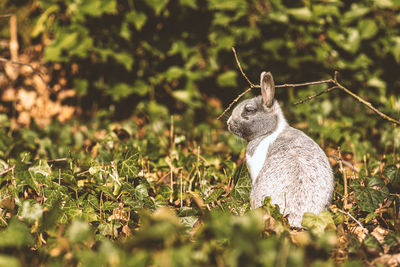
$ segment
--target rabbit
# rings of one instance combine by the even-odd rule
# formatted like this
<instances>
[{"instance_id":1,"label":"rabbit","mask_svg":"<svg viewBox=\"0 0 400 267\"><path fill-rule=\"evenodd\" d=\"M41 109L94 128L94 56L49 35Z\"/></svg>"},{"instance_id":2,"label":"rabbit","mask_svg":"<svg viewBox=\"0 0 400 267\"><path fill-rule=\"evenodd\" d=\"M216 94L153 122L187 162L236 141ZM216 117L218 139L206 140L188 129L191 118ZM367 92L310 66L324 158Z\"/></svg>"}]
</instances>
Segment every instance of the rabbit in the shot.
<instances>
[{"instance_id":1,"label":"rabbit","mask_svg":"<svg viewBox=\"0 0 400 267\"><path fill-rule=\"evenodd\" d=\"M277 100L274 99L275 87L273 76L270 72L262 72L260 81L261 95L241 102L235 107L227 122L228 130L232 133L248 141L246 152L246 163L249 170L252 186L250 196L250 204L252 209L262 206L265 197L270 196L272 204L279 205L281 214L288 215L288 221L291 227L303 228L301 224L303 215L306 211L317 214L329 208L333 193L334 187L333 173L327 157L319 145L303 132L288 125Z\"/></svg>"}]
</instances>

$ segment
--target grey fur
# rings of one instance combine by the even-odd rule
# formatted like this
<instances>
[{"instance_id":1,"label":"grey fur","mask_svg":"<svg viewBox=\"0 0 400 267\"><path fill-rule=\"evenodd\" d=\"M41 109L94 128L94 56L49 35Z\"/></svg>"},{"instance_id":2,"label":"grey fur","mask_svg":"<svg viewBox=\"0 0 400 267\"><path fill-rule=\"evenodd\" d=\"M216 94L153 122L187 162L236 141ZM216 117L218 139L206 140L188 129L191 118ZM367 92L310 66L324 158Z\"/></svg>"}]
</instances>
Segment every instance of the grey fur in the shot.
<instances>
[{"instance_id":1,"label":"grey fur","mask_svg":"<svg viewBox=\"0 0 400 267\"><path fill-rule=\"evenodd\" d=\"M228 129L234 134L247 140L248 144L246 152L247 164L250 170L255 165L259 166L259 171L251 172L252 186L250 201L253 209L261 206L266 196L270 196L272 204L278 204L282 213L288 214L289 224L294 227L301 227L301 223L304 212L311 212L317 215L329 207L333 192L333 174L328 160L322 149L309 137L299 130L287 125L278 102L273 99L275 87L271 73L262 72L260 80L262 95L242 102L237 105L228 121ZM256 162L265 159L265 162ZM267 151L261 151L265 147Z\"/></svg>"}]
</instances>

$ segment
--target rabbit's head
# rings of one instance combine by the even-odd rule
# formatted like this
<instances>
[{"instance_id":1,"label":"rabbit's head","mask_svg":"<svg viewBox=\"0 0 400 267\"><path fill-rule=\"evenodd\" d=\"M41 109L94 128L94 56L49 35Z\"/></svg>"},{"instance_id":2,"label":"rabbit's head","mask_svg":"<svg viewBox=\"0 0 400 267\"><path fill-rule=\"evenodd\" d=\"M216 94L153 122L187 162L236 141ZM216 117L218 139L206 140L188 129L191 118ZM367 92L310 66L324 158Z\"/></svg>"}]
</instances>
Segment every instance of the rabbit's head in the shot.
<instances>
[{"instance_id":1,"label":"rabbit's head","mask_svg":"<svg viewBox=\"0 0 400 267\"><path fill-rule=\"evenodd\" d=\"M277 101L274 100L275 86L271 72L262 72L260 81L261 91L260 96L245 100L240 103L236 106L227 122L229 131L236 135L249 141L265 135L271 134L276 131L280 120L284 120L281 110Z\"/></svg>"}]
</instances>

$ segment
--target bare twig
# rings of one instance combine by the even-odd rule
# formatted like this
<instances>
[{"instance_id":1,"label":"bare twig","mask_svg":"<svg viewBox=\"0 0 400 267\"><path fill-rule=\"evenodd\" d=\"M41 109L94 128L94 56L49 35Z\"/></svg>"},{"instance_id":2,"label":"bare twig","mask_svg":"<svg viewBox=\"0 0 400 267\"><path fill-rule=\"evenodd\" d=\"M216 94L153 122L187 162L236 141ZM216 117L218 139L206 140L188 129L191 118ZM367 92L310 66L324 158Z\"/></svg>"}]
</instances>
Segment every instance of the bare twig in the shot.
<instances>
[{"instance_id":1,"label":"bare twig","mask_svg":"<svg viewBox=\"0 0 400 267\"><path fill-rule=\"evenodd\" d=\"M10 17L10 49L11 59L14 60L18 60L18 49L19 49L17 29L17 18L15 14L12 14Z\"/></svg>"},{"instance_id":2,"label":"bare twig","mask_svg":"<svg viewBox=\"0 0 400 267\"><path fill-rule=\"evenodd\" d=\"M339 72L335 70L333 79L317 81L295 84L290 84L276 85L275 88L286 87L293 87L313 85L327 83L333 83L335 86L327 89L324 91L316 95L308 97L306 100L299 101L298 104L309 100L326 92L331 91L336 88L338 88L342 90L357 100L361 103L365 105L370 109L383 118L395 124L400 125L400 120L397 120L387 115L380 111L376 108L372 106L372 104L365 100L360 97L346 88L338 82L338 76ZM217 119L221 119L232 106L243 96L247 93L253 88L259 88L260 86L254 84L248 79L243 70L237 57L236 50L232 47L233 52L238 66L244 78L246 79L250 86L247 90L242 93L236 98L231 103L223 112Z\"/></svg>"},{"instance_id":3,"label":"bare twig","mask_svg":"<svg viewBox=\"0 0 400 267\"><path fill-rule=\"evenodd\" d=\"M331 79L327 80L316 81L308 82L296 84L286 84L278 85L274 86L277 88L288 87L297 87L304 86L315 85L320 84L329 83L333 80Z\"/></svg>"},{"instance_id":4,"label":"bare twig","mask_svg":"<svg viewBox=\"0 0 400 267\"><path fill-rule=\"evenodd\" d=\"M0 14L0 18L3 18L10 17L13 15L11 14L2 14L1 16Z\"/></svg>"},{"instance_id":5,"label":"bare twig","mask_svg":"<svg viewBox=\"0 0 400 267\"><path fill-rule=\"evenodd\" d=\"M341 160L343 164L344 165L349 168L355 172L359 173L359 169L351 164L351 163L342 159ZM340 160L340 158L333 154L329 155L329 157L330 157L337 161L338 163Z\"/></svg>"},{"instance_id":6,"label":"bare twig","mask_svg":"<svg viewBox=\"0 0 400 267\"><path fill-rule=\"evenodd\" d=\"M68 158L57 158L59 159L48 160L47 162L48 164L58 162L63 162L68 160Z\"/></svg>"},{"instance_id":7,"label":"bare twig","mask_svg":"<svg viewBox=\"0 0 400 267\"><path fill-rule=\"evenodd\" d=\"M348 216L359 225L364 232L364 233L368 235L369 233L367 229L363 227L363 225L348 212L344 211L340 209L337 210L340 212Z\"/></svg>"},{"instance_id":8,"label":"bare twig","mask_svg":"<svg viewBox=\"0 0 400 267\"><path fill-rule=\"evenodd\" d=\"M334 86L332 87L331 87L322 91L321 92L314 95L308 96L308 97L304 99L294 103L294 105L302 104L310 100L323 94L331 91L337 88L338 88L338 86Z\"/></svg>"},{"instance_id":9,"label":"bare twig","mask_svg":"<svg viewBox=\"0 0 400 267\"><path fill-rule=\"evenodd\" d=\"M372 104L365 100L360 97L349 90L343 86L337 81L338 71L335 71L335 75L333 81L332 79L332 83L333 83L348 94L352 96L352 97L356 99L360 102L365 105L370 109L379 115L383 118L389 121L398 125L400 125L400 121L392 118L385 114L380 111L374 107L373 108Z\"/></svg>"},{"instance_id":10,"label":"bare twig","mask_svg":"<svg viewBox=\"0 0 400 267\"><path fill-rule=\"evenodd\" d=\"M228 110L230 110L233 105L243 96L250 91L254 87L249 87L248 89L243 92L230 103L229 105L224 111L221 115L219 115L217 119L219 120L220 119L225 115Z\"/></svg>"},{"instance_id":11,"label":"bare twig","mask_svg":"<svg viewBox=\"0 0 400 267\"><path fill-rule=\"evenodd\" d=\"M242 74L242 75L246 80L249 84L251 88L261 87L258 85L256 85L251 82L248 78L244 72L242 68L239 60L238 59L236 51L234 47L232 47L232 50L234 54L236 61L237 64Z\"/></svg>"},{"instance_id":12,"label":"bare twig","mask_svg":"<svg viewBox=\"0 0 400 267\"><path fill-rule=\"evenodd\" d=\"M0 171L0 175L3 175L11 171L15 168L15 166L11 166L13 167L8 168L5 170L1 172Z\"/></svg>"}]
</instances>

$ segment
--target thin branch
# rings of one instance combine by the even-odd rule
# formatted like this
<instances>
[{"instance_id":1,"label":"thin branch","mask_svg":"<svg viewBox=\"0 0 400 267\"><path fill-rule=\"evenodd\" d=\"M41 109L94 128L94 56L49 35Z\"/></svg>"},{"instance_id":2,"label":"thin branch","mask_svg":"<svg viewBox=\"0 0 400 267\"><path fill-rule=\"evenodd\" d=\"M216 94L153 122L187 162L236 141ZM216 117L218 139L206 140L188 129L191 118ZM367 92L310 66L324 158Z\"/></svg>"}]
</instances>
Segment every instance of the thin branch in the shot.
<instances>
[{"instance_id":1,"label":"thin branch","mask_svg":"<svg viewBox=\"0 0 400 267\"><path fill-rule=\"evenodd\" d=\"M242 68L239 60L238 59L236 51L234 47L232 47L232 50L234 54L236 61L237 64L242 75L246 80L249 84L251 89L252 88L260 87L258 84L258 86L252 83L248 78L244 72Z\"/></svg>"},{"instance_id":2,"label":"thin branch","mask_svg":"<svg viewBox=\"0 0 400 267\"><path fill-rule=\"evenodd\" d=\"M68 158L57 158L59 159L48 160L47 162L48 164L58 162L63 162L68 160Z\"/></svg>"},{"instance_id":3,"label":"thin branch","mask_svg":"<svg viewBox=\"0 0 400 267\"><path fill-rule=\"evenodd\" d=\"M303 86L314 85L328 83L332 82L332 79L330 79L328 80L314 81L310 82L295 84L288 84L278 85L274 86L277 88L288 87L298 87Z\"/></svg>"},{"instance_id":4,"label":"thin branch","mask_svg":"<svg viewBox=\"0 0 400 267\"><path fill-rule=\"evenodd\" d=\"M335 71L335 75L333 80L331 81L335 84L342 90L356 99L360 102L365 105L370 109L379 115L383 118L389 121L398 125L400 125L400 121L393 118L383 113L377 109L378 108L373 107L371 103L363 99L340 84L337 80L338 73L339 72Z\"/></svg>"},{"instance_id":5,"label":"thin branch","mask_svg":"<svg viewBox=\"0 0 400 267\"><path fill-rule=\"evenodd\" d=\"M348 216L359 225L364 232L364 233L368 235L369 233L367 229L363 227L363 225L348 212L344 211L340 209L337 210L340 212Z\"/></svg>"},{"instance_id":6,"label":"thin branch","mask_svg":"<svg viewBox=\"0 0 400 267\"><path fill-rule=\"evenodd\" d=\"M331 91L337 88L338 88L338 86L334 86L332 87L331 87L322 91L321 92L314 95L308 96L308 97L304 99L294 103L294 105L302 104L310 100L323 94Z\"/></svg>"},{"instance_id":7,"label":"thin branch","mask_svg":"<svg viewBox=\"0 0 400 267\"><path fill-rule=\"evenodd\" d=\"M312 85L328 83L332 83L336 86L326 89L326 90L315 95L309 97L305 100L300 101L294 104L300 104L311 99L316 97L324 93L331 91L336 88L338 88L344 91L360 102L365 105L370 109L383 118L395 124L400 125L400 120L397 120L385 114L377 109L378 108L373 107L371 103L363 99L357 95L346 88L338 82L338 78L339 72L335 70L333 79L317 81L295 84L290 84L276 85L275 88L288 87L295 87ZM247 90L243 92L229 104L229 105L217 119L221 119L239 99L247 93L253 88L259 88L260 86L254 84L248 79L243 70L238 59L236 51L234 47L231 48L233 52L238 66L244 78L246 79L250 86Z\"/></svg>"},{"instance_id":8,"label":"thin branch","mask_svg":"<svg viewBox=\"0 0 400 267\"><path fill-rule=\"evenodd\" d=\"M225 115L228 110L230 110L233 105L243 96L250 91L251 91L252 87L249 87L249 88L236 97L229 105L224 111L223 113L219 115L217 119L219 120Z\"/></svg>"},{"instance_id":9,"label":"thin branch","mask_svg":"<svg viewBox=\"0 0 400 267\"><path fill-rule=\"evenodd\" d=\"M329 155L329 157L330 157L337 161L337 162L342 161L343 165L344 165L349 168L353 171L357 173L359 172L359 169L349 162L345 160L341 159L335 155L333 154Z\"/></svg>"},{"instance_id":10,"label":"thin branch","mask_svg":"<svg viewBox=\"0 0 400 267\"><path fill-rule=\"evenodd\" d=\"M2 14L1 16L0 14L0 18L3 18L10 17L13 15L11 14Z\"/></svg>"},{"instance_id":11,"label":"thin branch","mask_svg":"<svg viewBox=\"0 0 400 267\"><path fill-rule=\"evenodd\" d=\"M12 60L9 60L5 58L0 57L0 62L9 63L18 65L25 66L29 67L36 75L38 75L43 82L44 83L45 83L48 88L50 88L49 84L46 82L42 75L42 73L35 68L30 64L20 62Z\"/></svg>"},{"instance_id":12,"label":"thin branch","mask_svg":"<svg viewBox=\"0 0 400 267\"><path fill-rule=\"evenodd\" d=\"M11 171L16 167L14 166L11 167L1 172L0 171L0 175L3 175Z\"/></svg>"}]
</instances>

